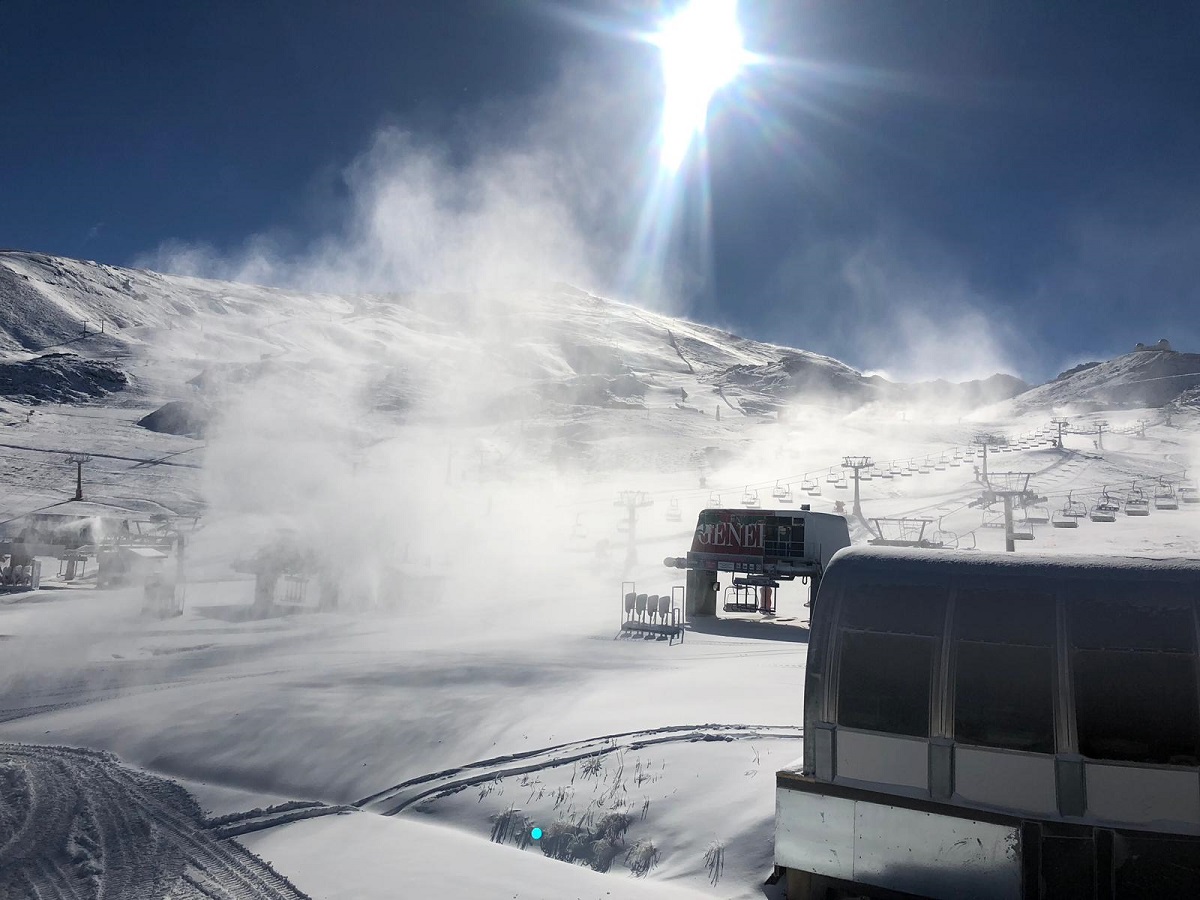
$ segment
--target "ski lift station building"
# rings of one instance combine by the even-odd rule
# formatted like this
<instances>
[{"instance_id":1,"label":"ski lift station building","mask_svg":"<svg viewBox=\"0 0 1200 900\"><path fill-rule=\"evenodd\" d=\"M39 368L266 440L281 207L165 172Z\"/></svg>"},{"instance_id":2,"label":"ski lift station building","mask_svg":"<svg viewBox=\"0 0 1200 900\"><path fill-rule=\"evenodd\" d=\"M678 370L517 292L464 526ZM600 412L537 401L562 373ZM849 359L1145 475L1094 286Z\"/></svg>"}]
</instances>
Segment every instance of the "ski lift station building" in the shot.
<instances>
[{"instance_id":1,"label":"ski lift station building","mask_svg":"<svg viewBox=\"0 0 1200 900\"><path fill-rule=\"evenodd\" d=\"M777 773L775 865L786 872L789 900L824 896L831 887L869 896L955 898L1200 897L1200 561L994 554L888 548L856 548L837 553L827 569L814 605L806 669L803 759Z\"/></svg>"},{"instance_id":2,"label":"ski lift station building","mask_svg":"<svg viewBox=\"0 0 1200 900\"><path fill-rule=\"evenodd\" d=\"M798 577L810 579L812 597L816 596L822 574L836 551L850 546L848 526L843 516L806 510L706 509L699 514L691 548L686 557L668 557L664 562L666 566L687 570L685 604L687 615L716 615L720 573L725 572L759 577L772 581L791 581Z\"/></svg>"}]
</instances>

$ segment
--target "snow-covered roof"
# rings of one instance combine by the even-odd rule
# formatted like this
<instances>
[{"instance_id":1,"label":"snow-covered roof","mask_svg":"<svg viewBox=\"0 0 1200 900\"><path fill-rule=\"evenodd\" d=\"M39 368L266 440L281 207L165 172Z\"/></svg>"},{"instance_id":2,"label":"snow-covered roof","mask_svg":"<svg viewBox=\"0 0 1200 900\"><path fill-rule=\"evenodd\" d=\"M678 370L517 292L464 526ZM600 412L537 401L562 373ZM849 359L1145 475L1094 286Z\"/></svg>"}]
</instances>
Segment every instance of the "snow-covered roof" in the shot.
<instances>
[{"instance_id":1,"label":"snow-covered roof","mask_svg":"<svg viewBox=\"0 0 1200 900\"><path fill-rule=\"evenodd\" d=\"M829 564L828 576L845 569L862 573L885 573L892 578L933 571L949 576L956 574L993 575L1027 574L1036 569L1048 576L1122 574L1182 575L1200 578L1200 559L1143 555L1016 553L1004 553L885 547L854 547L840 550Z\"/></svg>"}]
</instances>

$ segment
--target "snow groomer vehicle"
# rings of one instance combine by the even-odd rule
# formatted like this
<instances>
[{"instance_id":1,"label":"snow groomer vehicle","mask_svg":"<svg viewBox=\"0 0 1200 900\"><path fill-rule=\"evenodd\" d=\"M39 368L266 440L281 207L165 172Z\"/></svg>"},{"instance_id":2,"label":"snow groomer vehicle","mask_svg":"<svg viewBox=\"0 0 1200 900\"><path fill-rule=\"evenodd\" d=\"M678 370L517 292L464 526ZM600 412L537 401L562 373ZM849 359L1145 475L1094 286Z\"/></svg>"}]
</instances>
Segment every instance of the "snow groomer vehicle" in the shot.
<instances>
[{"instance_id":1,"label":"snow groomer vehicle","mask_svg":"<svg viewBox=\"0 0 1200 900\"><path fill-rule=\"evenodd\" d=\"M1200 704L1196 647L1200 641L1200 561L965 553L887 548L843 549L830 561L814 604L806 673L804 758L777 773L776 874L787 878L789 900L833 896L968 898L1200 898Z\"/></svg>"}]
</instances>

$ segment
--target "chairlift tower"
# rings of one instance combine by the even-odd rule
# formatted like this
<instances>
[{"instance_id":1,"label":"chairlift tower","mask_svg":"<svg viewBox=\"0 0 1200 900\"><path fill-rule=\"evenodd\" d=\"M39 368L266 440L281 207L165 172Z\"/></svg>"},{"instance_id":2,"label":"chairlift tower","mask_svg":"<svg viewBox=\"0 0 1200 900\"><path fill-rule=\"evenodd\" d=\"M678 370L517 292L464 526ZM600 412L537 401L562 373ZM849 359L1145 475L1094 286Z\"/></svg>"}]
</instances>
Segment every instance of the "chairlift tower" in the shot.
<instances>
[{"instance_id":1,"label":"chairlift tower","mask_svg":"<svg viewBox=\"0 0 1200 900\"><path fill-rule=\"evenodd\" d=\"M1024 505L1044 501L1045 497L1040 497L1033 491L1029 490L1029 480L1033 473L1009 472L995 474L994 481L989 481L986 489L978 500L971 502L970 506L987 508L999 500L1003 503L1006 546L1006 552L1015 552L1016 533L1013 526L1013 508L1014 500L1018 500ZM1028 539L1032 534L1032 528L1027 532L1023 531L1024 539Z\"/></svg>"},{"instance_id":2,"label":"chairlift tower","mask_svg":"<svg viewBox=\"0 0 1200 900\"><path fill-rule=\"evenodd\" d=\"M75 501L83 501L82 486L82 468L84 464L91 461L93 457L82 454L71 454L67 459L67 463L76 465L77 471L76 488L74 497L72 499Z\"/></svg>"},{"instance_id":3,"label":"chairlift tower","mask_svg":"<svg viewBox=\"0 0 1200 900\"><path fill-rule=\"evenodd\" d=\"M1103 450L1103 434L1105 430L1109 428L1109 422L1105 420L1096 423L1095 429L1097 437L1097 443L1096 445L1098 450Z\"/></svg>"},{"instance_id":4,"label":"chairlift tower","mask_svg":"<svg viewBox=\"0 0 1200 900\"><path fill-rule=\"evenodd\" d=\"M989 445L998 445L1003 443L1007 443L1007 437L1001 434L987 433L980 433L975 436L972 442L980 446L982 453L982 460L980 470L981 480L984 485L989 485L989 475L987 465Z\"/></svg>"},{"instance_id":5,"label":"chairlift tower","mask_svg":"<svg viewBox=\"0 0 1200 900\"><path fill-rule=\"evenodd\" d=\"M1058 449L1063 450L1063 434L1064 430L1069 424L1069 420L1064 417L1053 417L1050 423L1057 428L1057 437L1056 444Z\"/></svg>"},{"instance_id":6,"label":"chairlift tower","mask_svg":"<svg viewBox=\"0 0 1200 900\"><path fill-rule=\"evenodd\" d=\"M635 565L637 561L636 542L636 532L637 510L652 506L654 501L643 491L621 491L617 500L614 505L626 509L628 525L627 551L625 564L627 568Z\"/></svg>"},{"instance_id":7,"label":"chairlift tower","mask_svg":"<svg viewBox=\"0 0 1200 900\"><path fill-rule=\"evenodd\" d=\"M861 521L863 517L860 502L860 472L864 469L870 469L874 464L870 457L860 456L846 456L843 460L843 467L852 470L854 483L854 494L852 514Z\"/></svg>"}]
</instances>

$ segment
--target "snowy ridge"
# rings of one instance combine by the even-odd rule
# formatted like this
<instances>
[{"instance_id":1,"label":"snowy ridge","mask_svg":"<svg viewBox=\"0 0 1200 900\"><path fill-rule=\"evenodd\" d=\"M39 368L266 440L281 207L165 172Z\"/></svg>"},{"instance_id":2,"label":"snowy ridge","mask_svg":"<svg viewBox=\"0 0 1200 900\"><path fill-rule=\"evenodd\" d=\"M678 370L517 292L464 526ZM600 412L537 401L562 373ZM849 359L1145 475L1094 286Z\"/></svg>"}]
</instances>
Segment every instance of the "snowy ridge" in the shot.
<instances>
[{"instance_id":1,"label":"snowy ridge","mask_svg":"<svg viewBox=\"0 0 1200 900\"><path fill-rule=\"evenodd\" d=\"M156 273L18 251L0 253L0 351L12 362L51 352L129 363L127 375L148 376L132 367L171 357L192 359L199 386L227 383L270 366L322 364L331 345L355 356L375 374L381 407L402 412L437 388L430 384L454 361L484 357L490 362L485 402L498 408L527 412L546 403L596 407L642 405L648 393L683 390L704 408L714 402L754 416L793 402L937 404L967 409L1012 399L1018 411L1077 404L1088 406L1161 406L1200 384L1200 354L1148 349L1086 367L1034 388L1003 373L972 382L893 383L820 354L746 339L715 328L599 298L567 285L485 297L458 295L328 295ZM7 384L0 373L0 395L37 400L69 401L123 389L115 384L42 396ZM258 368L230 370L234 358Z\"/></svg>"},{"instance_id":2,"label":"snowy ridge","mask_svg":"<svg viewBox=\"0 0 1200 900\"><path fill-rule=\"evenodd\" d=\"M0 252L0 351L20 359L53 350L150 366L167 356L191 360L200 371L199 387L231 383L268 367L321 365L331 346L355 355L375 375L381 407L402 412L431 392L446 363L483 357L489 361L486 402L501 409L526 411L546 403L597 407L642 405L648 393L682 390L704 409L716 403L753 416L794 400L840 398L853 404L907 397L908 387L867 376L826 355L746 339L718 329L600 298L566 285L486 297L455 295L322 295L128 269L31 253ZM913 398L962 404L1003 399L1025 385L1013 378L987 387L934 382L912 387ZM252 368L230 369L230 361L239 358ZM144 380L148 373L129 369Z\"/></svg>"},{"instance_id":3,"label":"snowy ridge","mask_svg":"<svg viewBox=\"0 0 1200 900\"><path fill-rule=\"evenodd\" d=\"M1021 394L1014 402L1017 409L1023 411L1075 405L1083 409L1101 409L1119 407L1162 407L1200 386L1200 354L1163 350L1144 350L1133 352L1077 370Z\"/></svg>"}]
</instances>

